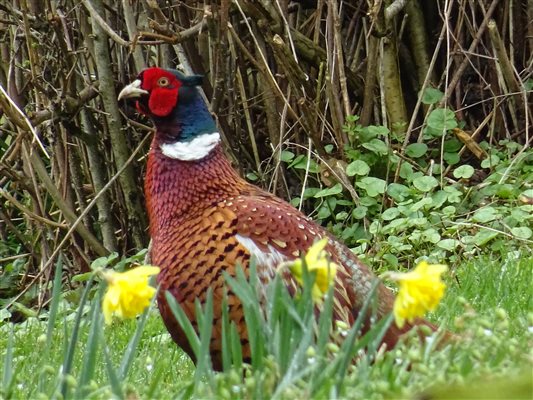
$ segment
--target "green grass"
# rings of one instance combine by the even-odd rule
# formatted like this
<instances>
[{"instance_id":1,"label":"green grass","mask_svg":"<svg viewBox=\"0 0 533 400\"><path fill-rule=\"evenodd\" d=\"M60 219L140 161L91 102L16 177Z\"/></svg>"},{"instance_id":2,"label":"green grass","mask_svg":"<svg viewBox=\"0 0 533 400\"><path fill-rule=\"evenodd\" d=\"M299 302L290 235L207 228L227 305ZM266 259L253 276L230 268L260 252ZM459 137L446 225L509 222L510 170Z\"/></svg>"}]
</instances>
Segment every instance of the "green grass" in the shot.
<instances>
[{"instance_id":1,"label":"green grass","mask_svg":"<svg viewBox=\"0 0 533 400\"><path fill-rule=\"evenodd\" d=\"M140 321L126 321L103 327L99 310L99 293L94 289L82 309L63 298L47 312L18 324L3 323L0 327L0 396L4 398L62 398L61 392L69 397L103 398L135 396L142 398L206 397L229 398L271 398L273 394L279 398L333 397L354 398L403 398L427 391L442 397L442 386L447 394L461 383L482 380L481 385L503 376L512 383L514 377L531 377L533 334L528 328L533 326L533 311L531 301L531 284L533 280L533 260L526 252L520 257L502 259L483 257L452 266L453 275L449 276L447 293L436 313L428 317L458 334L457 342L438 349L409 337L393 351L383 353L370 350L343 369L344 352L329 344L322 347L309 339L315 350L302 352L299 359L283 357L275 352L276 339L265 339L266 355L256 369L231 370L223 373L195 376L195 367L184 353L173 344L155 310L150 311L143 330L139 330ZM133 351L131 365L122 378L120 365L129 349ZM66 356L72 353L72 367L68 375L63 375ZM295 302L295 309L305 323L305 308ZM136 333L142 334L137 344L132 341ZM77 337L72 337L79 316ZM287 332L297 334L296 328L289 326ZM530 378L525 387L526 392L532 387ZM50 313L54 324L49 323Z\"/></svg>"}]
</instances>

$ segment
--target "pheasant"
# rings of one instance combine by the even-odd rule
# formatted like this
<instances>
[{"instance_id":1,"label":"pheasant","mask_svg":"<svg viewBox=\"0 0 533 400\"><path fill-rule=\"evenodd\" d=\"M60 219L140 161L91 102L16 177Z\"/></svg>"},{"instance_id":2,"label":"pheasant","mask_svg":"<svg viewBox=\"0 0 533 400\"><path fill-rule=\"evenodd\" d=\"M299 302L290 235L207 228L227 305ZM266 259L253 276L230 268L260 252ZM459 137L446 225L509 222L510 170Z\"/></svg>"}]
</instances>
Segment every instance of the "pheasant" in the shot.
<instances>
[{"instance_id":1,"label":"pheasant","mask_svg":"<svg viewBox=\"0 0 533 400\"><path fill-rule=\"evenodd\" d=\"M194 299L205 300L208 289L212 288L214 303L214 325L210 348L214 368L221 369L221 305L225 290L224 271L235 277L237 264L247 271L254 256L258 275L263 285L272 279L280 263L297 259L317 240L325 237L329 240L325 249L333 262L339 265L334 284L334 318L350 324L354 322L371 288L374 275L351 251L320 226L283 200L247 182L236 173L222 151L220 137L213 119L197 87L202 83L201 75L186 76L178 71L154 67L143 70L132 83L123 88L118 97L135 99L137 111L151 118L156 129L149 153L145 181L145 191L152 245L151 252L152 263L160 267L158 305L164 322L174 341L194 359L194 355L185 336L170 309L164 294L168 290L183 309L196 329ZM236 324L243 348L243 355L246 359L250 354L242 306L238 298L229 292L228 298L229 316ZM380 283L377 289L377 313L380 318L392 311L394 294ZM400 336L414 326L407 324L401 329L392 324L382 341L392 348ZM429 322L418 320L414 324L423 324L435 329Z\"/></svg>"}]
</instances>

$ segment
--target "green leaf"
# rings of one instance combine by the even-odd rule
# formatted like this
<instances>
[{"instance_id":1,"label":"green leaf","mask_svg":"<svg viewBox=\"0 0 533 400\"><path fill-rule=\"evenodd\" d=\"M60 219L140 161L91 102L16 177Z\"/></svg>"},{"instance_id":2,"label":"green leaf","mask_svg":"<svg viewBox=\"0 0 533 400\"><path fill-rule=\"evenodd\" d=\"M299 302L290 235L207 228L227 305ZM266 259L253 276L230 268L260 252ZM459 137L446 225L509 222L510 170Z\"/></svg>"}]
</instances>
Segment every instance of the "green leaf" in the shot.
<instances>
[{"instance_id":1,"label":"green leaf","mask_svg":"<svg viewBox=\"0 0 533 400\"><path fill-rule=\"evenodd\" d=\"M425 197L420 200L412 205L410 208L413 211L419 211L420 209L427 208L427 206L433 205L433 198L431 197Z\"/></svg>"},{"instance_id":2,"label":"green leaf","mask_svg":"<svg viewBox=\"0 0 533 400\"><path fill-rule=\"evenodd\" d=\"M384 255L383 253L382 259L386 261L391 267L396 267L399 265L399 261L397 257L394 255L389 253L385 253Z\"/></svg>"},{"instance_id":3,"label":"green leaf","mask_svg":"<svg viewBox=\"0 0 533 400\"><path fill-rule=\"evenodd\" d=\"M494 220L500 217L501 216L495 208L488 206L477 210L474 214L472 218L474 222L482 223L486 223Z\"/></svg>"},{"instance_id":4,"label":"green leaf","mask_svg":"<svg viewBox=\"0 0 533 400\"><path fill-rule=\"evenodd\" d=\"M443 159L450 165L454 165L460 162L460 157L458 153L454 152L445 152L443 155ZM437 173L437 170L436 172L434 168L435 173Z\"/></svg>"},{"instance_id":5,"label":"green leaf","mask_svg":"<svg viewBox=\"0 0 533 400\"><path fill-rule=\"evenodd\" d=\"M525 190L519 195L523 197L528 197L533 198L533 189L528 189L526 190Z\"/></svg>"},{"instance_id":6,"label":"green leaf","mask_svg":"<svg viewBox=\"0 0 533 400\"><path fill-rule=\"evenodd\" d=\"M363 219L367 214L368 208L364 206L359 206L352 211L352 217L356 219Z\"/></svg>"},{"instance_id":7,"label":"green leaf","mask_svg":"<svg viewBox=\"0 0 533 400\"><path fill-rule=\"evenodd\" d=\"M446 186L442 189L447 193L448 193L448 202L453 203L459 203L461 200L462 195L463 195L461 191L452 186Z\"/></svg>"},{"instance_id":8,"label":"green leaf","mask_svg":"<svg viewBox=\"0 0 533 400\"><path fill-rule=\"evenodd\" d=\"M165 295L168 305L172 313L178 322L182 330L187 338L189 345L196 357L198 357L200 352L200 339L197 334L187 315L185 313L174 297L169 291L165 291L164 295Z\"/></svg>"},{"instance_id":9,"label":"green leaf","mask_svg":"<svg viewBox=\"0 0 533 400\"><path fill-rule=\"evenodd\" d=\"M74 282L85 282L90 279L90 277L95 273L91 272L86 272L88 273L83 273L74 275L71 280Z\"/></svg>"},{"instance_id":10,"label":"green leaf","mask_svg":"<svg viewBox=\"0 0 533 400\"><path fill-rule=\"evenodd\" d=\"M450 205L445 207L442 210L443 214L448 216L452 216L456 214L456 207Z\"/></svg>"},{"instance_id":11,"label":"green leaf","mask_svg":"<svg viewBox=\"0 0 533 400\"><path fill-rule=\"evenodd\" d=\"M301 200L299 197L294 197L296 198L292 198L289 203L294 207L297 208L299 207Z\"/></svg>"},{"instance_id":12,"label":"green leaf","mask_svg":"<svg viewBox=\"0 0 533 400\"><path fill-rule=\"evenodd\" d=\"M6 308L2 308L1 310L0 308L0 322L2 322L8 320L12 317L12 313L8 310Z\"/></svg>"},{"instance_id":13,"label":"green leaf","mask_svg":"<svg viewBox=\"0 0 533 400\"><path fill-rule=\"evenodd\" d=\"M427 153L428 147L425 143L413 143L409 145L406 148L405 154L410 157L414 158L418 158Z\"/></svg>"},{"instance_id":14,"label":"green leaf","mask_svg":"<svg viewBox=\"0 0 533 400\"><path fill-rule=\"evenodd\" d=\"M334 145L332 144L328 144L324 146L324 151L325 149L326 153L331 154L334 149Z\"/></svg>"},{"instance_id":15,"label":"green leaf","mask_svg":"<svg viewBox=\"0 0 533 400\"><path fill-rule=\"evenodd\" d=\"M422 232L422 237L424 241L435 244L441 239L441 236L436 229L432 228L429 228Z\"/></svg>"},{"instance_id":16,"label":"green leaf","mask_svg":"<svg viewBox=\"0 0 533 400\"><path fill-rule=\"evenodd\" d=\"M379 195L384 193L386 188L386 182L380 178L370 177L365 177L355 184L361 188L365 190L370 197L375 197Z\"/></svg>"},{"instance_id":17,"label":"green leaf","mask_svg":"<svg viewBox=\"0 0 533 400\"><path fill-rule=\"evenodd\" d=\"M501 198L504 199L508 199L512 197L515 193L516 190L514 185L510 184L502 184L500 185L495 185L497 190L496 191L496 195Z\"/></svg>"},{"instance_id":18,"label":"green leaf","mask_svg":"<svg viewBox=\"0 0 533 400\"><path fill-rule=\"evenodd\" d=\"M255 173L251 172L250 172L246 174L246 178L251 181L257 181L259 179L257 175Z\"/></svg>"},{"instance_id":19,"label":"green leaf","mask_svg":"<svg viewBox=\"0 0 533 400\"><path fill-rule=\"evenodd\" d=\"M414 171L412 165L406 162L403 162L400 167L400 177L409 181L411 181L413 178Z\"/></svg>"},{"instance_id":20,"label":"green leaf","mask_svg":"<svg viewBox=\"0 0 533 400\"><path fill-rule=\"evenodd\" d=\"M533 80L531 77L524 82L524 88L526 91L530 91L533 90Z\"/></svg>"},{"instance_id":21,"label":"green leaf","mask_svg":"<svg viewBox=\"0 0 533 400\"><path fill-rule=\"evenodd\" d=\"M499 164L500 160L500 159L497 155L493 154L492 153L489 157L481 161L481 164L480 164L482 168L492 168Z\"/></svg>"},{"instance_id":22,"label":"green leaf","mask_svg":"<svg viewBox=\"0 0 533 400\"><path fill-rule=\"evenodd\" d=\"M289 164L288 168L291 168L303 170L307 170L308 166L308 160L306 156L304 155L299 155ZM309 163L309 172L314 173L318 173L320 169L318 165L312 158Z\"/></svg>"},{"instance_id":23,"label":"green leaf","mask_svg":"<svg viewBox=\"0 0 533 400\"><path fill-rule=\"evenodd\" d=\"M460 243L458 240L454 239L444 239L435 244L438 245L436 246L445 250L450 251L454 250Z\"/></svg>"},{"instance_id":24,"label":"green leaf","mask_svg":"<svg viewBox=\"0 0 533 400\"><path fill-rule=\"evenodd\" d=\"M101 340L102 332L101 323L102 319L101 306L101 298L106 285L100 284L97 295L93 301L91 307L90 327L82 362L80 375L78 384L74 398L84 398L88 397L86 392L87 390L87 386L93 377L96 370L95 368L98 352L99 344Z\"/></svg>"},{"instance_id":25,"label":"green leaf","mask_svg":"<svg viewBox=\"0 0 533 400\"><path fill-rule=\"evenodd\" d=\"M533 231L528 227L515 227L511 229L511 233L516 237L522 239L529 239L533 235Z\"/></svg>"},{"instance_id":26,"label":"green leaf","mask_svg":"<svg viewBox=\"0 0 533 400\"><path fill-rule=\"evenodd\" d=\"M105 363L107 373L112 391L116 398L121 399L125 398L122 388L121 383L116 373L115 368L111 359L107 345L104 345L104 349Z\"/></svg>"},{"instance_id":27,"label":"green leaf","mask_svg":"<svg viewBox=\"0 0 533 400\"><path fill-rule=\"evenodd\" d=\"M91 264L91 269L93 270L101 268L107 267L112 263L118 258L118 252L114 252L107 256L101 257L100 257L94 260Z\"/></svg>"},{"instance_id":28,"label":"green leaf","mask_svg":"<svg viewBox=\"0 0 533 400\"><path fill-rule=\"evenodd\" d=\"M362 146L371 151L379 155L387 155L389 151L388 147L385 142L379 139L373 139L368 142L362 144Z\"/></svg>"},{"instance_id":29,"label":"green leaf","mask_svg":"<svg viewBox=\"0 0 533 400\"><path fill-rule=\"evenodd\" d=\"M423 192L428 192L432 190L438 186L438 180L432 176L420 176L413 180L413 185L419 190Z\"/></svg>"},{"instance_id":30,"label":"green leaf","mask_svg":"<svg viewBox=\"0 0 533 400\"><path fill-rule=\"evenodd\" d=\"M345 221L348 217L348 212L344 211L342 211L335 215L335 220L338 221Z\"/></svg>"},{"instance_id":31,"label":"green leaf","mask_svg":"<svg viewBox=\"0 0 533 400\"><path fill-rule=\"evenodd\" d=\"M491 230L485 229L481 229L473 238L474 243L478 246L483 246L493 239L499 235L499 233Z\"/></svg>"},{"instance_id":32,"label":"green leaf","mask_svg":"<svg viewBox=\"0 0 533 400\"><path fill-rule=\"evenodd\" d=\"M443 150L446 152L452 153L456 153L462 148L463 144L463 143L456 138L452 138L450 139L445 141Z\"/></svg>"},{"instance_id":33,"label":"green leaf","mask_svg":"<svg viewBox=\"0 0 533 400\"><path fill-rule=\"evenodd\" d=\"M372 197L368 196L362 196L364 197L360 197L360 204L361 206L370 207L377 205L377 200Z\"/></svg>"},{"instance_id":34,"label":"green leaf","mask_svg":"<svg viewBox=\"0 0 533 400\"><path fill-rule=\"evenodd\" d=\"M75 320L70 339L66 347L66 352L62 366L62 373L63 377L71 373L75 351L78 344L78 336L82 322L85 305L88 299L90 290L92 286L93 278L91 277L83 291L82 297L79 304L78 309L75 315ZM68 386L64 379L61 385L61 393L63 397L67 397L69 393Z\"/></svg>"},{"instance_id":35,"label":"green leaf","mask_svg":"<svg viewBox=\"0 0 533 400\"><path fill-rule=\"evenodd\" d=\"M46 351L50 351L49 350L51 344L53 331L56 320L59 304L61 298L62 286L62 272L63 262L61 254L58 258L56 265L53 283L52 293L48 319L47 330ZM92 277L93 273L89 273L89 279Z\"/></svg>"},{"instance_id":36,"label":"green leaf","mask_svg":"<svg viewBox=\"0 0 533 400\"><path fill-rule=\"evenodd\" d=\"M389 208L382 213L381 218L382 220L387 221L395 219L400 213L397 207L392 207L390 208Z\"/></svg>"},{"instance_id":37,"label":"green leaf","mask_svg":"<svg viewBox=\"0 0 533 400\"><path fill-rule=\"evenodd\" d=\"M125 350L120 364L118 376L122 381L126 380L127 374L134 360L140 340L146 324L147 318L149 312L149 308L146 308L143 313L141 317L138 319L135 332L131 338ZM154 302L155 298L153 298L152 303Z\"/></svg>"},{"instance_id":38,"label":"green leaf","mask_svg":"<svg viewBox=\"0 0 533 400\"><path fill-rule=\"evenodd\" d=\"M305 199L307 199L315 196L315 194L319 192L322 189L314 187L313 187L309 187L304 190L303 197Z\"/></svg>"},{"instance_id":39,"label":"green leaf","mask_svg":"<svg viewBox=\"0 0 533 400\"><path fill-rule=\"evenodd\" d=\"M369 173L370 169L369 165L364 161L362 160L356 160L352 162L346 167L346 173L348 176L361 175L366 175Z\"/></svg>"},{"instance_id":40,"label":"green leaf","mask_svg":"<svg viewBox=\"0 0 533 400\"><path fill-rule=\"evenodd\" d=\"M401 231L405 230L406 227L407 229L407 223L408 219L406 218L397 218L393 220L386 226L389 231L397 231L395 230Z\"/></svg>"},{"instance_id":41,"label":"green leaf","mask_svg":"<svg viewBox=\"0 0 533 400\"><path fill-rule=\"evenodd\" d=\"M9 395L9 389L12 385L14 380L13 367L14 367L13 360L14 347L13 343L15 334L14 333L13 325L11 324L11 326L9 334L7 334L7 346L4 351L4 358L2 378L2 394Z\"/></svg>"},{"instance_id":42,"label":"green leaf","mask_svg":"<svg viewBox=\"0 0 533 400\"><path fill-rule=\"evenodd\" d=\"M392 183L388 185L387 190L388 195L398 202L401 202L405 200L409 197L410 193L410 191L408 187L404 185L396 183Z\"/></svg>"},{"instance_id":43,"label":"green leaf","mask_svg":"<svg viewBox=\"0 0 533 400\"><path fill-rule=\"evenodd\" d=\"M457 127L458 125L454 112L448 109L441 108L437 108L431 112L427 120L427 125L436 132L438 133L438 136L441 136L444 132Z\"/></svg>"},{"instance_id":44,"label":"green leaf","mask_svg":"<svg viewBox=\"0 0 533 400\"><path fill-rule=\"evenodd\" d=\"M353 207L354 205L353 201L352 200L344 199L338 199L336 202L336 204L340 206L344 206Z\"/></svg>"},{"instance_id":45,"label":"green leaf","mask_svg":"<svg viewBox=\"0 0 533 400\"><path fill-rule=\"evenodd\" d=\"M384 137L388 135L390 131L387 127L380 125L376 126L374 125L370 125L365 128L368 133L374 137L378 137L380 136Z\"/></svg>"},{"instance_id":46,"label":"green leaf","mask_svg":"<svg viewBox=\"0 0 533 400\"><path fill-rule=\"evenodd\" d=\"M431 199L432 197L432 208L437 209L441 207L446 201L448 196L446 192L442 190L440 190L432 194Z\"/></svg>"},{"instance_id":47,"label":"green leaf","mask_svg":"<svg viewBox=\"0 0 533 400\"><path fill-rule=\"evenodd\" d=\"M335 195L341 193L342 191L342 186L339 182L333 186L328 188L323 189L317 192L313 197L318 198Z\"/></svg>"},{"instance_id":48,"label":"green leaf","mask_svg":"<svg viewBox=\"0 0 533 400\"><path fill-rule=\"evenodd\" d=\"M319 209L317 213L317 219L321 220L329 218L331 215L331 211L329 207L325 204L323 204Z\"/></svg>"},{"instance_id":49,"label":"green leaf","mask_svg":"<svg viewBox=\"0 0 533 400\"><path fill-rule=\"evenodd\" d=\"M294 159L295 155L293 152L286 150L282 150L280 156L280 160L284 162L289 163Z\"/></svg>"},{"instance_id":50,"label":"green leaf","mask_svg":"<svg viewBox=\"0 0 533 400\"><path fill-rule=\"evenodd\" d=\"M422 103L430 105L431 104L435 104L439 102L443 97L444 93L439 90L435 88L429 87L427 87L424 92L421 101L423 102Z\"/></svg>"},{"instance_id":51,"label":"green leaf","mask_svg":"<svg viewBox=\"0 0 533 400\"><path fill-rule=\"evenodd\" d=\"M469 165L462 165L454 170L453 172L453 176L458 179L462 178L467 179L469 179L473 175L475 171L473 167Z\"/></svg>"}]
</instances>

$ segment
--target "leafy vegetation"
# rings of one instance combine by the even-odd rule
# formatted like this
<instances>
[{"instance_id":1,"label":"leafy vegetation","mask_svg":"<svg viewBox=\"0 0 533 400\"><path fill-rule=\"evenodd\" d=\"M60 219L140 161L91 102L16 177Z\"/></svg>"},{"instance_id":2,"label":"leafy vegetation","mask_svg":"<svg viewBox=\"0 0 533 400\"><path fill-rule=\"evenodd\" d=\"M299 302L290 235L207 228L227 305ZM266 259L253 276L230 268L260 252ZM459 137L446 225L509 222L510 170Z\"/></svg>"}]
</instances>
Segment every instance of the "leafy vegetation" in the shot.
<instances>
[{"instance_id":1,"label":"leafy vegetation","mask_svg":"<svg viewBox=\"0 0 533 400\"><path fill-rule=\"evenodd\" d=\"M408 145L402 158L394 150L394 135L384 126L360 126L356 116L348 118L345 130L353 142L344 149L349 162L344 168L348 183L355 189L349 199L340 181L325 188L321 188L321 171L316 162L286 151L282 158L291 169L303 169L313 177L303 193L303 199L312 205L312 215L340 237L362 257L371 262L394 267L414 261L411 256L415 248L419 257L428 256L436 261L444 259L455 262L463 258L508 248L509 240L519 248L531 245L532 232L533 207L530 203L533 193L530 183L533 179L533 155L518 143L504 140L494 147L483 141L478 146L491 156L480 162L480 170L486 177L476 186L472 180L476 169L468 164L458 164L462 143L451 133L458 126L453 113L431 125L432 115L443 109L437 108L430 114L425 132L432 129L440 133L443 152L435 144L432 135L423 136L428 141ZM300 206L301 198L296 196L291 202L296 206Z\"/></svg>"}]
</instances>

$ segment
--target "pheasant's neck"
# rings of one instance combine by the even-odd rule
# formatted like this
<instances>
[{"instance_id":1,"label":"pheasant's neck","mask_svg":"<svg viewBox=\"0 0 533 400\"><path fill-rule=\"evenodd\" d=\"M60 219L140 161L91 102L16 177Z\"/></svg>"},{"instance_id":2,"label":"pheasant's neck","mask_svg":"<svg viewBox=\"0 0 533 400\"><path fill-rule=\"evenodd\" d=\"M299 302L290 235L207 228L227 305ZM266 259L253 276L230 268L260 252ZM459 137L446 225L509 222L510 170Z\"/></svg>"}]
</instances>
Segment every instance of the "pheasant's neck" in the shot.
<instances>
[{"instance_id":1,"label":"pheasant's neck","mask_svg":"<svg viewBox=\"0 0 533 400\"><path fill-rule=\"evenodd\" d=\"M238 195L247 182L238 176L223 153L220 144L216 144L212 150L202 159L189 161L170 157L164 153L164 148L155 136L148 159L145 183L145 191L150 224L150 233L153 238L167 226L177 223L203 209L230 196Z\"/></svg>"}]
</instances>

